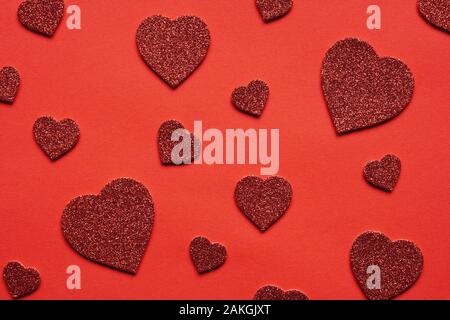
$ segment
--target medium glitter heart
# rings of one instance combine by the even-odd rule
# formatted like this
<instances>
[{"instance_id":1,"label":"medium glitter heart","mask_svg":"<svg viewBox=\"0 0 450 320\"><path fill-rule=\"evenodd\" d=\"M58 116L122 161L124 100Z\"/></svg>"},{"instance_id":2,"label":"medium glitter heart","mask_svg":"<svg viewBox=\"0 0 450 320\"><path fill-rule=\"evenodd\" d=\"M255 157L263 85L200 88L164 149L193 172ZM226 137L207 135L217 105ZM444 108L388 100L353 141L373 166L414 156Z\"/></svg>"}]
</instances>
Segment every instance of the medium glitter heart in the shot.
<instances>
[{"instance_id":1,"label":"medium glitter heart","mask_svg":"<svg viewBox=\"0 0 450 320\"><path fill-rule=\"evenodd\" d=\"M272 176L264 180L255 176L248 176L239 181L235 189L234 196L238 207L254 224L258 228L262 231L266 230L280 218L283 216L289 207L292 197L292 188L288 181L281 177Z\"/></svg>"},{"instance_id":2,"label":"medium glitter heart","mask_svg":"<svg viewBox=\"0 0 450 320\"><path fill-rule=\"evenodd\" d=\"M50 37L54 34L64 15L64 0L26 0L19 5L18 12L19 21L30 30Z\"/></svg>"},{"instance_id":3,"label":"medium glitter heart","mask_svg":"<svg viewBox=\"0 0 450 320\"><path fill-rule=\"evenodd\" d=\"M288 13L291 9L293 5L293 0L256 0L256 5L259 12L265 22L269 22L277 19L282 17Z\"/></svg>"},{"instance_id":4,"label":"medium glitter heart","mask_svg":"<svg viewBox=\"0 0 450 320\"><path fill-rule=\"evenodd\" d=\"M423 257L421 251L413 242L405 240L392 241L382 233L371 231L367 231L359 236L354 242L351 249L350 258L352 271L361 289L367 298L371 300L385 300L393 298L410 288L417 280L423 269Z\"/></svg>"},{"instance_id":5,"label":"medium glitter heart","mask_svg":"<svg viewBox=\"0 0 450 320\"><path fill-rule=\"evenodd\" d=\"M364 168L363 175L366 181L372 185L376 187L389 192L393 190L399 178L400 173L401 169L401 163L399 158L394 155L386 155L379 161L372 161L366 164Z\"/></svg>"},{"instance_id":6,"label":"medium glitter heart","mask_svg":"<svg viewBox=\"0 0 450 320\"><path fill-rule=\"evenodd\" d=\"M232 102L238 110L251 115L258 117L262 114L267 102L269 94L269 89L266 83L260 80L254 80L246 87L239 87L234 90L232 94Z\"/></svg>"},{"instance_id":7,"label":"medium glitter heart","mask_svg":"<svg viewBox=\"0 0 450 320\"><path fill-rule=\"evenodd\" d=\"M260 288L256 293L253 300L309 300L305 294L300 291L296 290L292 290L284 291L280 288L272 285L268 285Z\"/></svg>"},{"instance_id":8,"label":"medium glitter heart","mask_svg":"<svg viewBox=\"0 0 450 320\"><path fill-rule=\"evenodd\" d=\"M197 272L201 274L215 269L221 266L225 263L227 256L226 248L222 244L216 243L211 243L207 238L203 237L196 237L191 241L189 251L193 262Z\"/></svg>"},{"instance_id":9,"label":"medium glitter heart","mask_svg":"<svg viewBox=\"0 0 450 320\"><path fill-rule=\"evenodd\" d=\"M39 273L36 269L32 268L25 268L21 263L16 261L12 261L5 266L3 270L3 278L7 287L8 293L15 299L22 297L31 293L37 290L39 286L41 281Z\"/></svg>"},{"instance_id":10,"label":"medium glitter heart","mask_svg":"<svg viewBox=\"0 0 450 320\"><path fill-rule=\"evenodd\" d=\"M136 38L138 49L142 57L148 66L169 85L174 89L178 86L197 68L204 59L207 53L210 43L210 34L206 24L200 18L193 16L183 16L173 21L167 17L159 16L153 16L144 20L140 25L137 31Z\"/></svg>"},{"instance_id":11,"label":"medium glitter heart","mask_svg":"<svg viewBox=\"0 0 450 320\"><path fill-rule=\"evenodd\" d=\"M79 128L75 121L69 119L65 119L58 122L50 116L45 116L37 119L33 127L33 133L35 140L39 146L52 161L56 160L72 149L78 142L80 134Z\"/></svg>"},{"instance_id":12,"label":"medium glitter heart","mask_svg":"<svg viewBox=\"0 0 450 320\"><path fill-rule=\"evenodd\" d=\"M144 185L132 179L126 178L120 178L111 182L104 187L99 195L86 195L75 198L65 207L61 221L63 235L73 249L83 256L93 261L128 273L135 274L145 252L151 233L154 220L154 205L150 193Z\"/></svg>"},{"instance_id":13,"label":"medium glitter heart","mask_svg":"<svg viewBox=\"0 0 450 320\"><path fill-rule=\"evenodd\" d=\"M5 67L0 70L0 101L10 104L14 102L18 89L20 85L20 76L18 72L15 68L11 67Z\"/></svg>"},{"instance_id":14,"label":"medium glitter heart","mask_svg":"<svg viewBox=\"0 0 450 320\"><path fill-rule=\"evenodd\" d=\"M373 126L387 121L395 117L406 108L412 97L414 89L414 82L413 75L405 64L399 60L388 57L380 58L368 43L355 39L345 39L334 44L326 54L321 71L321 79L323 92L333 123L338 134L342 134L348 132Z\"/></svg>"},{"instance_id":15,"label":"medium glitter heart","mask_svg":"<svg viewBox=\"0 0 450 320\"><path fill-rule=\"evenodd\" d=\"M417 4L419 12L423 18L436 27L442 30L450 33L450 0L418 0Z\"/></svg>"}]
</instances>

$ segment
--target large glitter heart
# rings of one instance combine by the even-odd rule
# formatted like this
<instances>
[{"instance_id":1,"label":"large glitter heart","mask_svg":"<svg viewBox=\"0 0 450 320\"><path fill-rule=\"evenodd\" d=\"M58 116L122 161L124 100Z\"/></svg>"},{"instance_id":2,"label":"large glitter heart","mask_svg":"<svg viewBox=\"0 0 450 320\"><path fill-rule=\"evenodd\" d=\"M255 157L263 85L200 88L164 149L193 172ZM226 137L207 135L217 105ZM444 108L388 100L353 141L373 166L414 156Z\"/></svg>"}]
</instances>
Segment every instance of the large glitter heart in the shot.
<instances>
[{"instance_id":1,"label":"large glitter heart","mask_svg":"<svg viewBox=\"0 0 450 320\"><path fill-rule=\"evenodd\" d=\"M139 51L146 64L169 85L174 88L181 84L200 64L204 60L210 44L210 34L206 24L200 18L192 16L183 16L173 21L166 17L160 16L153 16L144 20L140 25L137 31L136 40Z\"/></svg>"},{"instance_id":2,"label":"large glitter heart","mask_svg":"<svg viewBox=\"0 0 450 320\"><path fill-rule=\"evenodd\" d=\"M265 22L269 22L277 19L282 17L288 13L291 9L293 4L293 0L256 0L256 5L259 12Z\"/></svg>"},{"instance_id":3,"label":"large glitter heart","mask_svg":"<svg viewBox=\"0 0 450 320\"><path fill-rule=\"evenodd\" d=\"M436 27L446 32L450 32L450 0L418 0L417 5L418 3L418 8L419 12L423 18Z\"/></svg>"},{"instance_id":4,"label":"large glitter heart","mask_svg":"<svg viewBox=\"0 0 450 320\"><path fill-rule=\"evenodd\" d=\"M298 290L289 290L285 291L278 287L271 285L266 286L262 287L255 293L254 300L310 300L305 294Z\"/></svg>"},{"instance_id":5,"label":"large glitter heart","mask_svg":"<svg viewBox=\"0 0 450 320\"><path fill-rule=\"evenodd\" d=\"M340 134L377 125L395 117L407 106L412 97L414 89L414 82L413 75L405 64L399 60L388 57L380 58L368 43L355 39L345 39L334 44L328 51L323 62L321 78L323 93L336 131Z\"/></svg>"},{"instance_id":6,"label":"large glitter heart","mask_svg":"<svg viewBox=\"0 0 450 320\"><path fill-rule=\"evenodd\" d=\"M399 158L394 155L385 155L379 162L378 160L372 161L366 164L363 171L363 175L367 182L376 187L389 192L393 190L399 178L400 173L401 169L401 163Z\"/></svg>"},{"instance_id":7,"label":"large glitter heart","mask_svg":"<svg viewBox=\"0 0 450 320\"><path fill-rule=\"evenodd\" d=\"M232 102L238 110L251 115L258 117L262 114L267 102L269 94L269 89L266 83L260 80L255 80L250 82L248 86L244 87L239 87L234 90L232 94Z\"/></svg>"},{"instance_id":8,"label":"large glitter heart","mask_svg":"<svg viewBox=\"0 0 450 320\"><path fill-rule=\"evenodd\" d=\"M207 238L203 237L196 237L191 241L189 251L193 262L197 272L201 274L215 269L221 266L225 263L227 256L226 248L222 244L216 243L211 243Z\"/></svg>"},{"instance_id":9,"label":"large glitter heart","mask_svg":"<svg viewBox=\"0 0 450 320\"><path fill-rule=\"evenodd\" d=\"M12 297L16 299L29 294L37 290L39 286L41 281L39 273L36 269L32 268L25 268L21 263L16 261L12 261L5 266L3 270L3 278L6 284L8 292Z\"/></svg>"},{"instance_id":10,"label":"large glitter heart","mask_svg":"<svg viewBox=\"0 0 450 320\"><path fill-rule=\"evenodd\" d=\"M129 273L135 274L143 256L150 237L154 220L154 207L151 195L144 185L134 180L127 178L119 178L106 185L98 196L92 195L81 196L74 199L65 207L61 220L61 224L64 236L73 249L85 257L95 262Z\"/></svg>"},{"instance_id":11,"label":"large glitter heart","mask_svg":"<svg viewBox=\"0 0 450 320\"><path fill-rule=\"evenodd\" d=\"M18 12L19 21L30 30L50 37L54 34L64 15L64 0L26 0L19 5Z\"/></svg>"},{"instance_id":12,"label":"large glitter heart","mask_svg":"<svg viewBox=\"0 0 450 320\"><path fill-rule=\"evenodd\" d=\"M419 248L412 242L405 240L392 241L383 234L378 232L369 231L360 235L354 242L351 249L350 258L352 271L361 289L367 298L371 300L384 300L393 298L411 287L416 281L420 275L423 269L423 257ZM380 280L377 284L377 278Z\"/></svg>"},{"instance_id":13,"label":"large glitter heart","mask_svg":"<svg viewBox=\"0 0 450 320\"><path fill-rule=\"evenodd\" d=\"M51 160L56 160L69 151L78 143L80 132L79 128L75 121L68 119L61 120L59 122L48 116L37 118L33 127L33 133L35 140L39 146Z\"/></svg>"},{"instance_id":14,"label":"large glitter heart","mask_svg":"<svg viewBox=\"0 0 450 320\"><path fill-rule=\"evenodd\" d=\"M0 101L7 103L13 103L20 85L20 76L18 72L15 68L11 67L5 67L0 70Z\"/></svg>"},{"instance_id":15,"label":"large glitter heart","mask_svg":"<svg viewBox=\"0 0 450 320\"><path fill-rule=\"evenodd\" d=\"M288 181L281 177L270 177L265 180L255 176L247 176L238 182L234 195L238 208L262 231L266 230L282 216L283 216L289 207L292 197L292 188Z\"/></svg>"}]
</instances>

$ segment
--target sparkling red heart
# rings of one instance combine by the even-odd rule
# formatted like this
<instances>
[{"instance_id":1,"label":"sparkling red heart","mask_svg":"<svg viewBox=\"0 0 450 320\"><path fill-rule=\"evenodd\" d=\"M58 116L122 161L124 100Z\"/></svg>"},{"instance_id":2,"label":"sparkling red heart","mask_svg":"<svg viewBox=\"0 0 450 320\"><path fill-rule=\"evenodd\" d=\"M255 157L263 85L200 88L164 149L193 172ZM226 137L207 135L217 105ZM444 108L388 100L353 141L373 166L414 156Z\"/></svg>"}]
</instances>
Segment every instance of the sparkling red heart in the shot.
<instances>
[{"instance_id":1,"label":"sparkling red heart","mask_svg":"<svg viewBox=\"0 0 450 320\"><path fill-rule=\"evenodd\" d=\"M221 266L225 263L227 257L227 253L226 249L222 244L216 243L211 243L207 238L203 237L196 237L191 241L189 250L191 258L197 271L197 272L201 274L215 269Z\"/></svg>"},{"instance_id":2,"label":"sparkling red heart","mask_svg":"<svg viewBox=\"0 0 450 320\"><path fill-rule=\"evenodd\" d=\"M258 289L254 296L254 300L309 300L309 298L302 292L298 290L291 290L285 291L280 288L276 286L271 285L267 285Z\"/></svg>"},{"instance_id":3,"label":"sparkling red heart","mask_svg":"<svg viewBox=\"0 0 450 320\"><path fill-rule=\"evenodd\" d=\"M15 99L18 89L20 85L20 76L18 72L15 68L11 67L5 67L0 70L0 102L13 103Z\"/></svg>"},{"instance_id":4,"label":"sparkling red heart","mask_svg":"<svg viewBox=\"0 0 450 320\"><path fill-rule=\"evenodd\" d=\"M19 20L25 27L34 32L50 37L54 34L64 15L64 0L26 0L21 3L18 9L18 16Z\"/></svg>"},{"instance_id":5,"label":"sparkling red heart","mask_svg":"<svg viewBox=\"0 0 450 320\"><path fill-rule=\"evenodd\" d=\"M269 94L269 88L265 82L260 80L255 80L250 82L248 86L244 87L239 87L234 90L232 94L232 101L235 107L239 110L245 113L258 117L262 114L267 102Z\"/></svg>"},{"instance_id":6,"label":"sparkling red heart","mask_svg":"<svg viewBox=\"0 0 450 320\"><path fill-rule=\"evenodd\" d=\"M366 164L363 171L363 175L367 182L376 187L385 191L389 192L393 190L398 181L401 169L401 163L399 158L394 155L385 155L379 162L378 160L372 161Z\"/></svg>"},{"instance_id":7,"label":"sparkling red heart","mask_svg":"<svg viewBox=\"0 0 450 320\"><path fill-rule=\"evenodd\" d=\"M25 268L21 263L16 261L12 261L5 266L3 270L3 278L5 282L8 292L12 297L16 299L32 293L37 290L40 285L41 280L39 272L33 268Z\"/></svg>"}]
</instances>

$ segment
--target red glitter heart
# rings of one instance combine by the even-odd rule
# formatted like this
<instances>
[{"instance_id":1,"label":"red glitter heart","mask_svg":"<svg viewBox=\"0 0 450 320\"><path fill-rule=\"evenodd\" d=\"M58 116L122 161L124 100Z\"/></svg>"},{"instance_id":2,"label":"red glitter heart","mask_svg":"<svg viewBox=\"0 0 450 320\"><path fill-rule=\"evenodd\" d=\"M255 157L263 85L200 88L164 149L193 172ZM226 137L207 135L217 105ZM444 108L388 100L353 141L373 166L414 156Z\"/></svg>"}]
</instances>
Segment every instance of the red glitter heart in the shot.
<instances>
[{"instance_id":1,"label":"red glitter heart","mask_svg":"<svg viewBox=\"0 0 450 320\"><path fill-rule=\"evenodd\" d=\"M234 90L232 94L232 101L236 108L241 111L257 117L261 115L267 102L269 94L269 89L266 83L260 80L254 80L246 87L239 87Z\"/></svg>"},{"instance_id":2,"label":"red glitter heart","mask_svg":"<svg viewBox=\"0 0 450 320\"><path fill-rule=\"evenodd\" d=\"M292 188L288 181L281 177L270 177L265 180L255 176L247 176L238 182L236 187L234 196L238 207L261 231L265 231L282 216L283 216L289 207L292 197Z\"/></svg>"},{"instance_id":3,"label":"red glitter heart","mask_svg":"<svg viewBox=\"0 0 450 320\"><path fill-rule=\"evenodd\" d=\"M417 5L418 3L418 8L419 12L423 18L436 27L446 32L450 32L450 0L418 0Z\"/></svg>"},{"instance_id":4,"label":"red glitter heart","mask_svg":"<svg viewBox=\"0 0 450 320\"><path fill-rule=\"evenodd\" d=\"M293 0L256 0L256 5L259 12L265 22L269 22L277 19L282 17L288 13L291 9L293 5Z\"/></svg>"},{"instance_id":5,"label":"red glitter heart","mask_svg":"<svg viewBox=\"0 0 450 320\"><path fill-rule=\"evenodd\" d=\"M21 3L18 9L18 14L19 20L24 26L30 30L50 37L54 34L64 15L64 0L26 0Z\"/></svg>"},{"instance_id":6,"label":"red glitter heart","mask_svg":"<svg viewBox=\"0 0 450 320\"><path fill-rule=\"evenodd\" d=\"M392 241L383 234L378 232L369 231L360 235L353 243L350 255L350 259L352 271L361 289L367 298L371 300L384 300L393 298L411 287L416 281L420 275L423 269L423 257L419 248L412 242L405 240ZM374 271L370 270L374 267L378 267L380 274L380 284L379 288L371 286L374 283L370 277L374 276Z\"/></svg>"},{"instance_id":7,"label":"red glitter heart","mask_svg":"<svg viewBox=\"0 0 450 320\"><path fill-rule=\"evenodd\" d=\"M18 89L20 85L20 76L18 72L15 68L11 67L5 67L0 70L0 101L7 103L13 103L15 99Z\"/></svg>"},{"instance_id":8,"label":"red glitter heart","mask_svg":"<svg viewBox=\"0 0 450 320\"><path fill-rule=\"evenodd\" d=\"M166 17L160 16L153 16L144 20L140 25L137 31L136 40L139 51L146 64L169 85L174 88L181 84L200 64L204 60L210 44L210 34L206 24L200 18L193 16L183 16L173 21Z\"/></svg>"},{"instance_id":9,"label":"red glitter heart","mask_svg":"<svg viewBox=\"0 0 450 320\"><path fill-rule=\"evenodd\" d=\"M80 132L79 128L75 121L68 119L61 120L59 122L48 116L44 116L37 119L33 127L33 133L35 140L39 146L51 160L56 160L69 151L78 143Z\"/></svg>"},{"instance_id":10,"label":"red glitter heart","mask_svg":"<svg viewBox=\"0 0 450 320\"><path fill-rule=\"evenodd\" d=\"M74 199L65 207L61 220L61 224L64 236L73 249L85 257L95 262L129 273L135 274L145 252L151 233L154 220L154 207L151 195L144 185L134 180L127 178L119 178L106 185L98 196L92 195L81 196Z\"/></svg>"},{"instance_id":11,"label":"red glitter heart","mask_svg":"<svg viewBox=\"0 0 450 320\"><path fill-rule=\"evenodd\" d=\"M256 293L253 300L310 300L305 294L300 291L296 290L292 290L284 291L280 288L272 285L268 285L260 288Z\"/></svg>"},{"instance_id":12,"label":"red glitter heart","mask_svg":"<svg viewBox=\"0 0 450 320\"><path fill-rule=\"evenodd\" d=\"M32 268L25 268L21 263L16 261L12 261L5 266L3 270L3 278L6 284L9 293L14 299L19 298L29 294L37 290L39 286L41 281L39 273L36 269Z\"/></svg>"},{"instance_id":13,"label":"red glitter heart","mask_svg":"<svg viewBox=\"0 0 450 320\"><path fill-rule=\"evenodd\" d=\"M215 269L221 266L225 263L227 256L226 248L222 244L216 243L211 243L207 238L203 237L195 237L191 242L189 252L197 272L201 274Z\"/></svg>"},{"instance_id":14,"label":"red glitter heart","mask_svg":"<svg viewBox=\"0 0 450 320\"><path fill-rule=\"evenodd\" d=\"M414 89L414 82L413 75L405 64L399 60L388 57L380 58L368 43L355 39L346 39L338 42L329 49L324 60L321 73L322 88L334 126L339 134L369 127L385 122L397 116L410 102Z\"/></svg>"},{"instance_id":15,"label":"red glitter heart","mask_svg":"<svg viewBox=\"0 0 450 320\"><path fill-rule=\"evenodd\" d=\"M392 191L398 181L401 169L401 163L399 158L394 155L386 155L379 161L372 161L366 164L364 168L363 175L367 182L374 186L386 191Z\"/></svg>"}]
</instances>

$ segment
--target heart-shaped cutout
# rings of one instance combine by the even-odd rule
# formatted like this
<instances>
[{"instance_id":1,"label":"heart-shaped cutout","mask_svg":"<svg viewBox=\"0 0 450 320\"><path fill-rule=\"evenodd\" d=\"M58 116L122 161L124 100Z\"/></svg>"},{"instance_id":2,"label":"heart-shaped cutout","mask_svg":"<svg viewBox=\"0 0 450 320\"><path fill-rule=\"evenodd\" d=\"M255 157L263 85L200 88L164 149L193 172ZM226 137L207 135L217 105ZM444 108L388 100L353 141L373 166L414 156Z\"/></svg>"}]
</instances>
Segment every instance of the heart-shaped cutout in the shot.
<instances>
[{"instance_id":1,"label":"heart-shaped cutout","mask_svg":"<svg viewBox=\"0 0 450 320\"><path fill-rule=\"evenodd\" d=\"M447 32L450 32L450 0L418 0L417 5L418 3L418 9L421 16L431 24L440 29Z\"/></svg>"},{"instance_id":2,"label":"heart-shaped cutout","mask_svg":"<svg viewBox=\"0 0 450 320\"><path fill-rule=\"evenodd\" d=\"M258 117L262 114L267 102L269 94L269 89L266 83L260 80L254 80L246 87L239 87L234 90L232 94L232 102L237 109L245 113Z\"/></svg>"},{"instance_id":3,"label":"heart-shaped cutout","mask_svg":"<svg viewBox=\"0 0 450 320\"><path fill-rule=\"evenodd\" d=\"M33 129L33 133L35 140L38 145L51 160L56 160L72 149L78 142L80 134L79 128L75 121L71 119L65 119L58 122L50 116L45 116L37 119L34 124Z\"/></svg>"},{"instance_id":4,"label":"heart-shaped cutout","mask_svg":"<svg viewBox=\"0 0 450 320\"><path fill-rule=\"evenodd\" d=\"M281 177L274 176L270 177L265 180L255 176L247 176L238 182L234 195L238 208L252 221L254 225L262 231L266 230L279 219L283 216L289 207L292 197L292 188L288 181Z\"/></svg>"},{"instance_id":5,"label":"heart-shaped cutout","mask_svg":"<svg viewBox=\"0 0 450 320\"><path fill-rule=\"evenodd\" d=\"M137 31L136 40L139 52L146 63L154 72L173 88L175 88L183 82L200 64L204 59L207 53L210 43L210 34L206 24L200 18L193 16L182 16L175 20L170 19L162 16L153 16L144 20L140 25Z\"/></svg>"},{"instance_id":6,"label":"heart-shaped cutout","mask_svg":"<svg viewBox=\"0 0 450 320\"><path fill-rule=\"evenodd\" d=\"M65 207L61 220L61 224L64 236L73 249L83 256L93 261L128 273L135 274L145 252L151 233L154 220L154 205L150 193L144 185L132 179L126 178L119 178L106 185L98 195L86 195L75 198Z\"/></svg>"},{"instance_id":7,"label":"heart-shaped cutout","mask_svg":"<svg viewBox=\"0 0 450 320\"><path fill-rule=\"evenodd\" d=\"M6 284L7 289L9 294L15 299L22 297L31 293L37 290L40 284L41 280L39 273L36 269L32 268L25 268L21 263L16 261L12 261L5 266L3 270L3 278Z\"/></svg>"},{"instance_id":8,"label":"heart-shaped cutout","mask_svg":"<svg viewBox=\"0 0 450 320\"><path fill-rule=\"evenodd\" d=\"M0 102L10 103L10 104L14 102L18 89L20 85L20 76L18 72L15 68L11 67L5 67L0 70Z\"/></svg>"},{"instance_id":9,"label":"heart-shaped cutout","mask_svg":"<svg viewBox=\"0 0 450 320\"><path fill-rule=\"evenodd\" d=\"M291 290L285 291L280 288L276 286L270 285L259 288L254 296L254 300L309 300L309 298L302 292L298 290Z\"/></svg>"},{"instance_id":10,"label":"heart-shaped cutout","mask_svg":"<svg viewBox=\"0 0 450 320\"><path fill-rule=\"evenodd\" d=\"M413 75L405 64L399 60L388 57L380 58L374 50L368 43L355 39L346 39L337 42L327 52L322 66L321 79L323 92L333 123L338 134L344 133L373 126L387 121L395 117L406 108L412 97L414 89L414 82Z\"/></svg>"},{"instance_id":11,"label":"heart-shaped cutout","mask_svg":"<svg viewBox=\"0 0 450 320\"><path fill-rule=\"evenodd\" d=\"M43 35L51 37L55 32L63 17L64 13L64 0L26 0L21 3L18 9L18 17L21 24L31 31L39 33Z\"/></svg>"},{"instance_id":12,"label":"heart-shaped cutout","mask_svg":"<svg viewBox=\"0 0 450 320\"><path fill-rule=\"evenodd\" d=\"M222 244L216 243L211 243L207 238L203 237L196 237L191 241L189 250L191 258L198 273L202 274L203 273L216 269L221 266L225 263L227 257L227 253L226 249Z\"/></svg>"},{"instance_id":13,"label":"heart-shaped cutout","mask_svg":"<svg viewBox=\"0 0 450 320\"><path fill-rule=\"evenodd\" d=\"M372 161L366 164L363 171L363 175L366 181L372 185L376 187L385 191L391 192L395 186L398 181L401 169L401 163L399 158L394 155L385 155L379 162L378 160Z\"/></svg>"},{"instance_id":14,"label":"heart-shaped cutout","mask_svg":"<svg viewBox=\"0 0 450 320\"><path fill-rule=\"evenodd\" d=\"M256 0L256 5L259 12L261 16L265 22L269 22L277 19L282 17L288 13L291 9L293 5L293 0Z\"/></svg>"},{"instance_id":15,"label":"heart-shaped cutout","mask_svg":"<svg viewBox=\"0 0 450 320\"><path fill-rule=\"evenodd\" d=\"M423 269L423 257L421 251L413 242L405 240L392 241L382 233L370 231L367 231L359 236L353 243L350 255L351 266L353 274L366 297L371 300L384 300L393 298L411 287L416 281L420 275Z\"/></svg>"}]
</instances>

